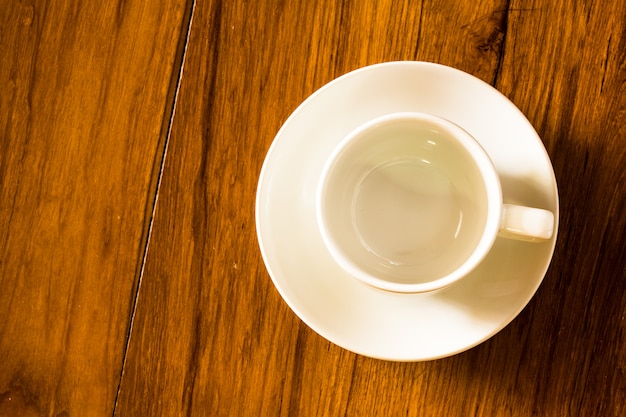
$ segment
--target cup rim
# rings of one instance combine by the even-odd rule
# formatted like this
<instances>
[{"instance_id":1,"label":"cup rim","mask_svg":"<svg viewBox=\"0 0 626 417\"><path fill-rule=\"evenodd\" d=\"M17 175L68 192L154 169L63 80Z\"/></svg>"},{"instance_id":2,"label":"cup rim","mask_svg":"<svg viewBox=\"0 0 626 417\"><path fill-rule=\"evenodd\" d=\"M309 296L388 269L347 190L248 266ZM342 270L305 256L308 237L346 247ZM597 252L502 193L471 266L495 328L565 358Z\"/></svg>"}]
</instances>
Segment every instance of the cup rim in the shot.
<instances>
[{"instance_id":1,"label":"cup rim","mask_svg":"<svg viewBox=\"0 0 626 417\"><path fill-rule=\"evenodd\" d=\"M471 134L461 127L448 119L429 113L411 111L391 113L374 118L358 126L345 136L331 152L324 165L319 178L315 202L318 227L325 245L335 262L352 276L361 281L375 288L393 293L419 293L435 291L447 287L465 277L479 265L489 252L494 243L498 233L502 207L502 192L499 177L491 159L485 150ZM478 168L484 183L487 194L487 220L481 236L470 256L455 270L434 280L418 283L408 283L392 282L368 273L348 259L340 245L336 242L328 228L324 205L329 174L336 160L353 140L365 131L385 123L390 123L402 120L413 120L426 121L436 124L454 137L470 153Z\"/></svg>"}]
</instances>

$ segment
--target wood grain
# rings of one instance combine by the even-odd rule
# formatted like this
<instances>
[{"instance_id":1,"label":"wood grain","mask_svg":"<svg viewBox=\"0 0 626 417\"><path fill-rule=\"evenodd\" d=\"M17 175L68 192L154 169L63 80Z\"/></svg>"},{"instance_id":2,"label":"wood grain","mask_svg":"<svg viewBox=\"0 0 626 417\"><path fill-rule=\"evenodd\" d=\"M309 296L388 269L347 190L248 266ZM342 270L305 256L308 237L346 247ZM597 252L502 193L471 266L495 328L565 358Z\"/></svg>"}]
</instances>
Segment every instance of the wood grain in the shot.
<instances>
[{"instance_id":1,"label":"wood grain","mask_svg":"<svg viewBox=\"0 0 626 417\"><path fill-rule=\"evenodd\" d=\"M53 1L3 1L0 6L0 223L0 416L100 416L113 414L139 272L141 267L173 98L172 77L176 81L178 41L183 25L185 2L131 1L99 2Z\"/></svg>"},{"instance_id":2,"label":"wood grain","mask_svg":"<svg viewBox=\"0 0 626 417\"><path fill-rule=\"evenodd\" d=\"M533 415L622 415L624 400L624 273L620 253L623 247L623 136L624 127L623 8L590 4L586 9L563 1L529 5L503 1L463 2L379 2L375 5L349 1L295 2L268 1L258 5L209 1L196 4L168 155L117 408L118 415L411 415L415 416L468 415L528 416ZM428 363L389 363L354 355L327 342L302 324L289 310L274 289L260 259L254 228L254 192L263 157L281 123L304 98L328 81L348 71L371 63L405 59L429 60L456 66L498 86L528 113L545 139L562 187L563 233L553 265L538 296L514 323L490 341L461 355ZM594 163L597 177L588 177L578 131L589 131L586 162ZM589 112L581 119L563 115L584 108ZM591 211L598 199L607 212ZM595 202L585 199L593 188ZM593 150L597 142L609 149Z\"/></svg>"},{"instance_id":3,"label":"wood grain","mask_svg":"<svg viewBox=\"0 0 626 417\"><path fill-rule=\"evenodd\" d=\"M0 4L0 359L0 416L69 416L73 415L168 416L626 416L626 190L626 4L620 0L441 0L222 1L78 3L67 0L51 3L24 0ZM540 134L553 161L560 191L561 225L554 260L538 293L516 320L490 340L462 354L432 362L394 363L358 356L322 339L291 312L272 284L261 258L255 233L254 202L258 177L265 154L282 123L305 98L335 77L362 66L390 60L428 60L460 68L497 87L527 115Z\"/></svg>"}]
</instances>

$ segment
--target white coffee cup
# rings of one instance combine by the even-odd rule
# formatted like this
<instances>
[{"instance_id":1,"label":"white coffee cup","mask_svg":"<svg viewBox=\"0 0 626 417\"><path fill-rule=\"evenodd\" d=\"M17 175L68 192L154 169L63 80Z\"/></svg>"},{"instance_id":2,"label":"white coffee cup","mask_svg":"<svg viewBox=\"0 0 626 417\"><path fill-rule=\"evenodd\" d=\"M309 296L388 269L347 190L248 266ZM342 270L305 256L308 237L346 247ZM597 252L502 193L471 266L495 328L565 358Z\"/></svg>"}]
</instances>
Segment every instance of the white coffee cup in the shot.
<instances>
[{"instance_id":1,"label":"white coffee cup","mask_svg":"<svg viewBox=\"0 0 626 417\"><path fill-rule=\"evenodd\" d=\"M452 122L433 115L411 112L384 115L360 126L342 140L331 154L322 172L316 198L318 223L323 240L336 262L353 276L370 285L383 290L405 293L427 292L443 288L468 275L486 257L497 236L532 241L551 239L554 226L554 213L543 209L503 204L500 181L494 165L481 145L467 132Z\"/></svg>"}]
</instances>

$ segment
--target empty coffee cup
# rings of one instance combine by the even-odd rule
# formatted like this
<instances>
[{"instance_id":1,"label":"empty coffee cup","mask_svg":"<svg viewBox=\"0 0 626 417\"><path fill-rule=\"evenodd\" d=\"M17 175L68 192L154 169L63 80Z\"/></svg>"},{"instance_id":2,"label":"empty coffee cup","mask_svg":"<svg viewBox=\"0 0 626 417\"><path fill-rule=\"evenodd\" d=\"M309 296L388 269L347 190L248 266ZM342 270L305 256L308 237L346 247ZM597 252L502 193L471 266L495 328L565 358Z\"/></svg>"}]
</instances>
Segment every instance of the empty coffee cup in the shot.
<instances>
[{"instance_id":1,"label":"empty coffee cup","mask_svg":"<svg viewBox=\"0 0 626 417\"><path fill-rule=\"evenodd\" d=\"M383 290L406 293L433 291L448 286L469 274L485 258L498 236L531 241L540 241L552 238L554 224L554 214L544 209L503 204L501 187L497 172L487 153L469 133L450 121L430 114L402 112L382 116L360 126L342 140L332 153L323 169L318 188L316 206L319 228L324 242L335 261L353 276L370 285Z\"/></svg>"}]
</instances>

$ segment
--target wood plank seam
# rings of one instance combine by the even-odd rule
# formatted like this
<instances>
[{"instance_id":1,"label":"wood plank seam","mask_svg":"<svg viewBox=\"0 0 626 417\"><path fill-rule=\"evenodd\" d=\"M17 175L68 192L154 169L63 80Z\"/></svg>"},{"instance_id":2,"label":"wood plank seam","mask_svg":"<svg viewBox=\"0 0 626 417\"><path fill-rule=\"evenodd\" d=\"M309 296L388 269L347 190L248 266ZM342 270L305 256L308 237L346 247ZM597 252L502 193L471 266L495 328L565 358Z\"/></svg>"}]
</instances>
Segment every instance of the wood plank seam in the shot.
<instances>
[{"instance_id":1,"label":"wood plank seam","mask_svg":"<svg viewBox=\"0 0 626 417\"><path fill-rule=\"evenodd\" d=\"M116 414L121 386L122 377L126 363L126 357L132 332L135 313L141 287L141 282L143 277L153 224L158 201L159 193L168 147L182 77L183 73L191 26L196 3L196 0L189 0L182 20L176 57L168 91L168 98L163 110L164 115L169 113L169 117L164 118L161 134L164 138L163 149L160 158L155 161L153 180L156 181L156 186L148 188L154 192L151 204L146 207L146 211L149 211L147 226L141 241L143 245L142 257L136 272L136 284L133 297L122 361L122 365L115 398L112 415Z\"/></svg>"}]
</instances>

